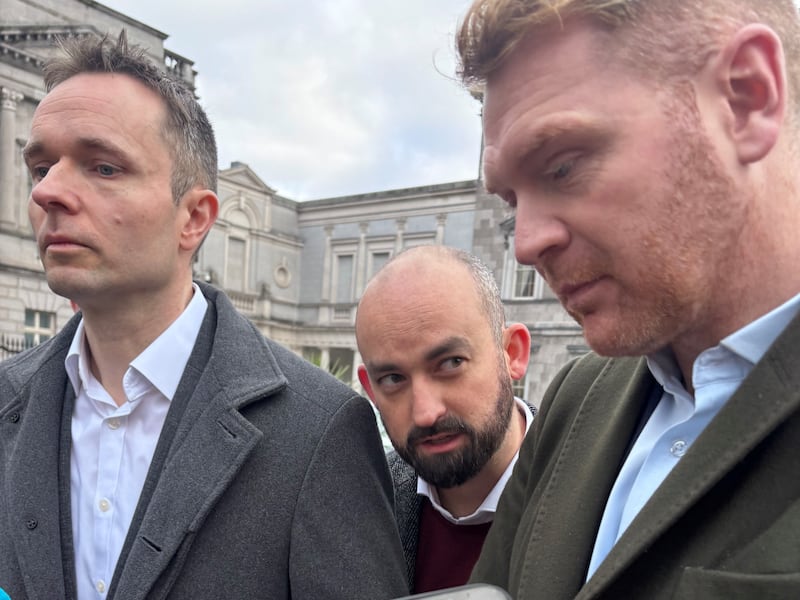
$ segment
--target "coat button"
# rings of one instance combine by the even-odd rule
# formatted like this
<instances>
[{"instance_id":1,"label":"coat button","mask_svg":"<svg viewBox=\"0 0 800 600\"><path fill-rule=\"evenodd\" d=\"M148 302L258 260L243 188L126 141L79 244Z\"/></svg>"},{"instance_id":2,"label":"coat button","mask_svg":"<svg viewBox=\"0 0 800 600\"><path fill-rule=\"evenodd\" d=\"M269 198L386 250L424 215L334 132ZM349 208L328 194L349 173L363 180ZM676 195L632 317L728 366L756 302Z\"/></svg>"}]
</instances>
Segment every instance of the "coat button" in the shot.
<instances>
[{"instance_id":1,"label":"coat button","mask_svg":"<svg viewBox=\"0 0 800 600\"><path fill-rule=\"evenodd\" d=\"M38 521L35 519L28 519L25 524L28 529L31 530L35 529L38 525Z\"/></svg>"},{"instance_id":2,"label":"coat button","mask_svg":"<svg viewBox=\"0 0 800 600\"><path fill-rule=\"evenodd\" d=\"M18 412L14 412L9 415L9 420L13 423L15 423L19 421L20 416Z\"/></svg>"}]
</instances>

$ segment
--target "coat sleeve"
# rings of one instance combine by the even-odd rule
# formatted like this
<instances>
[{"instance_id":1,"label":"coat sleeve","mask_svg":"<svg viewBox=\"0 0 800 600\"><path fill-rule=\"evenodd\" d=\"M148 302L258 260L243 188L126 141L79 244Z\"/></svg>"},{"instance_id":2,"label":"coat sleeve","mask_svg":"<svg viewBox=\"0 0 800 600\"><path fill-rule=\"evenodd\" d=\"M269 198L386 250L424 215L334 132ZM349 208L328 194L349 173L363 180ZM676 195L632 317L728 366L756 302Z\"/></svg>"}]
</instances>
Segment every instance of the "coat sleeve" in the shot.
<instances>
[{"instance_id":1,"label":"coat sleeve","mask_svg":"<svg viewBox=\"0 0 800 600\"><path fill-rule=\"evenodd\" d=\"M295 600L379 600L399 597L408 594L403 553L394 515L392 486L373 411L364 398L357 396L342 405L332 417L317 447L305 476L292 523L290 558L290 575L291 597Z\"/></svg>"}]
</instances>

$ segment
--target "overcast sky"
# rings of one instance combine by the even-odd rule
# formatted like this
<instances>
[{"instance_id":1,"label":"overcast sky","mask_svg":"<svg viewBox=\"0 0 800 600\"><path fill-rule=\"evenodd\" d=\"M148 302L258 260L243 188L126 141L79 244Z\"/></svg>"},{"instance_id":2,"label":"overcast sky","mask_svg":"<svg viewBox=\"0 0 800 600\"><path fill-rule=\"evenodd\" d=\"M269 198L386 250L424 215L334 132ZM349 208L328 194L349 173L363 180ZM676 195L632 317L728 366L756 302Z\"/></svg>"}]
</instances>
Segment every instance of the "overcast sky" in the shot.
<instances>
[{"instance_id":1,"label":"overcast sky","mask_svg":"<svg viewBox=\"0 0 800 600\"><path fill-rule=\"evenodd\" d=\"M104 4L169 35L165 47L196 62L198 94L216 129L222 169L235 160L248 163L263 181L288 198L303 200L473 179L478 175L480 139L479 105L453 80L454 64L453 35L458 21L468 5L468 0L167 0L101 0Z\"/></svg>"}]
</instances>

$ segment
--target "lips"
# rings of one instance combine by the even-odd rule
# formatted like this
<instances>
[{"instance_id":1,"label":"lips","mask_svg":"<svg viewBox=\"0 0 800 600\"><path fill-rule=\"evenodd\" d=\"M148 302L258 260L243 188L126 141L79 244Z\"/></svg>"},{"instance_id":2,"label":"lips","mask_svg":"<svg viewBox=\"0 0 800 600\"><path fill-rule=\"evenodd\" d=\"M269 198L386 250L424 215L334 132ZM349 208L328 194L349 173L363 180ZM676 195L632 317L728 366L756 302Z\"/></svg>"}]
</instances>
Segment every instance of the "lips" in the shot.
<instances>
[{"instance_id":1,"label":"lips","mask_svg":"<svg viewBox=\"0 0 800 600\"><path fill-rule=\"evenodd\" d=\"M454 449L459 445L462 434L462 432L450 432L426 437L419 440L416 444L417 448L421 448L432 453L439 453L448 452Z\"/></svg>"},{"instance_id":2,"label":"lips","mask_svg":"<svg viewBox=\"0 0 800 600\"><path fill-rule=\"evenodd\" d=\"M584 290L596 283L600 278L593 279L578 283L570 284L564 284L558 288L558 295L562 297L567 298L579 294Z\"/></svg>"},{"instance_id":3,"label":"lips","mask_svg":"<svg viewBox=\"0 0 800 600\"><path fill-rule=\"evenodd\" d=\"M576 309L582 305L586 309L586 303L590 301L590 297L597 285L605 279L605 275L582 280L576 283L564 284L557 288L557 293L562 303L568 310L572 309Z\"/></svg>"},{"instance_id":4,"label":"lips","mask_svg":"<svg viewBox=\"0 0 800 600\"><path fill-rule=\"evenodd\" d=\"M79 247L83 247L86 245L71 237L58 234L46 234L42 239L41 246L45 251L53 247L58 248Z\"/></svg>"},{"instance_id":5,"label":"lips","mask_svg":"<svg viewBox=\"0 0 800 600\"><path fill-rule=\"evenodd\" d=\"M449 432L423 438L419 443L428 443L433 444L442 443L447 441L457 436L461 432Z\"/></svg>"}]
</instances>

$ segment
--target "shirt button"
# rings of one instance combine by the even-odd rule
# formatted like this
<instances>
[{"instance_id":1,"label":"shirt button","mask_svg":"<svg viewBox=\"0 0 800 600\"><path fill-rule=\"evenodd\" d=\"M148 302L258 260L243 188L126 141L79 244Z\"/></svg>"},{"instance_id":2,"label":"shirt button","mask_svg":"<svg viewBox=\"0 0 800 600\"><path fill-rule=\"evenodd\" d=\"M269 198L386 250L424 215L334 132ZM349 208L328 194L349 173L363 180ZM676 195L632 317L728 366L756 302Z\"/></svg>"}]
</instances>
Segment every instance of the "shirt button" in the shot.
<instances>
[{"instance_id":1,"label":"shirt button","mask_svg":"<svg viewBox=\"0 0 800 600\"><path fill-rule=\"evenodd\" d=\"M109 500L105 498L104 498L99 501L98 506L99 504L99 509L103 512L107 512L110 508L111 506Z\"/></svg>"},{"instance_id":2,"label":"shirt button","mask_svg":"<svg viewBox=\"0 0 800 600\"><path fill-rule=\"evenodd\" d=\"M112 418L107 421L107 423L108 427L112 430L117 430L120 426L120 419L118 418Z\"/></svg>"},{"instance_id":3,"label":"shirt button","mask_svg":"<svg viewBox=\"0 0 800 600\"><path fill-rule=\"evenodd\" d=\"M105 582L102 580L98 580L96 583L96 589L99 593L103 594L105 592L106 588Z\"/></svg>"},{"instance_id":4,"label":"shirt button","mask_svg":"<svg viewBox=\"0 0 800 600\"><path fill-rule=\"evenodd\" d=\"M684 440L676 440L670 448L670 453L677 458L682 457L686 452L688 445Z\"/></svg>"}]
</instances>

